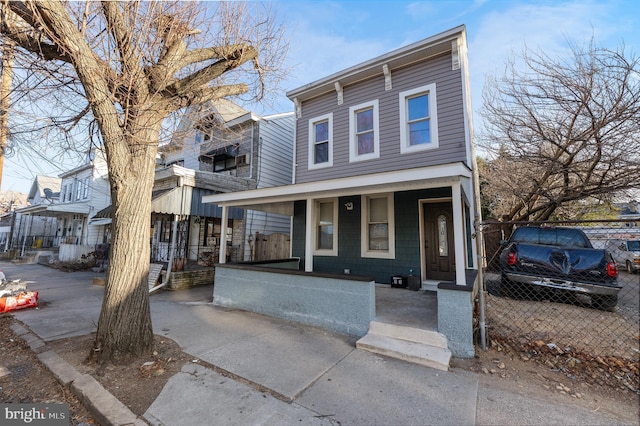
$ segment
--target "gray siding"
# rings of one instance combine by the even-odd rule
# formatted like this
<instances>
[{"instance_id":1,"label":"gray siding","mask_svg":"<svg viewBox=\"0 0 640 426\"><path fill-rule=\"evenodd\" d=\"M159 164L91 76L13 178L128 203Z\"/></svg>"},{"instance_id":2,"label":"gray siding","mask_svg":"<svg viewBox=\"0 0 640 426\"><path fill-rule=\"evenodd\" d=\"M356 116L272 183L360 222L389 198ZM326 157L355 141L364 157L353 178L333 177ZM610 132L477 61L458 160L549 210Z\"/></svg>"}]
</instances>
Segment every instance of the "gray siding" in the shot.
<instances>
[{"instance_id":1,"label":"gray siding","mask_svg":"<svg viewBox=\"0 0 640 426\"><path fill-rule=\"evenodd\" d=\"M462 90L463 77L460 70L452 70L451 56L447 54L427 61L391 71L393 89L388 91L384 91L384 79L382 75L345 87L343 91L344 101L342 105L337 105L337 95L334 91L304 102L302 106L302 115L297 121L296 183L301 183L335 178L356 176L390 171L452 163L466 160L464 113ZM400 154L400 138L399 93L432 83L436 84L438 119L439 148L416 153ZM349 107L378 99L379 105L380 157L379 159L349 163ZM333 112L333 167L308 170L308 135L309 119Z\"/></svg>"},{"instance_id":2,"label":"gray siding","mask_svg":"<svg viewBox=\"0 0 640 426\"><path fill-rule=\"evenodd\" d=\"M267 118L260 121L258 126L260 140L259 147L259 163L257 188L261 188L291 184L292 180L292 171L293 139L295 120L293 114L271 119Z\"/></svg>"},{"instance_id":3,"label":"gray siding","mask_svg":"<svg viewBox=\"0 0 640 426\"><path fill-rule=\"evenodd\" d=\"M341 274L348 268L351 274L361 276L372 276L377 283L390 284L391 276L396 274L406 275L412 270L414 275L421 276L421 270L419 222L419 200L431 198L451 197L451 188L436 188L413 191L395 192L394 197L395 248L396 254L394 259L368 258L361 257L361 201L360 196L340 197L338 201L340 206L350 201L354 205L353 211L339 210L338 228L338 256L314 256L313 271L322 273ZM294 227L292 242L292 257L301 257L301 265L304 261L304 251L305 221L306 207L304 202L297 202L295 206Z\"/></svg>"},{"instance_id":4,"label":"gray siding","mask_svg":"<svg viewBox=\"0 0 640 426\"><path fill-rule=\"evenodd\" d=\"M257 188L263 188L291 184L292 178L293 138L295 121L293 113L286 116L266 117L255 126L258 130L258 153L255 167L251 164L257 177ZM258 232L268 235L274 233L290 234L291 217L282 215L258 211L248 210L246 214L246 238ZM250 248L246 244L245 253L245 261L250 259Z\"/></svg>"}]
</instances>

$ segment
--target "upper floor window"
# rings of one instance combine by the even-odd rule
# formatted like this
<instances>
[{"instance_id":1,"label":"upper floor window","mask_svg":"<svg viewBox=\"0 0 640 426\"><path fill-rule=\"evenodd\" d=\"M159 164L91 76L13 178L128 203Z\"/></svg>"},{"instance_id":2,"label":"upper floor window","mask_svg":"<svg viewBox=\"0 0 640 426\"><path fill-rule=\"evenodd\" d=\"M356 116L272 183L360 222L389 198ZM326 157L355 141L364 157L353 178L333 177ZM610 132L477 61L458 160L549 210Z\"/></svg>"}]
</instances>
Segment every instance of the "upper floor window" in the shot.
<instances>
[{"instance_id":1,"label":"upper floor window","mask_svg":"<svg viewBox=\"0 0 640 426\"><path fill-rule=\"evenodd\" d=\"M89 193L90 177L86 177L84 180L83 191L82 197L83 199L87 199L89 197Z\"/></svg>"},{"instance_id":2,"label":"upper floor window","mask_svg":"<svg viewBox=\"0 0 640 426\"><path fill-rule=\"evenodd\" d=\"M316 225L316 235L315 254L337 256L337 232L338 226L337 222L338 212L338 205L337 200L325 200L317 201L315 205Z\"/></svg>"},{"instance_id":3,"label":"upper floor window","mask_svg":"<svg viewBox=\"0 0 640 426\"><path fill-rule=\"evenodd\" d=\"M66 201L73 201L74 188L74 184L73 181L64 186L66 186L66 191L65 197L64 197Z\"/></svg>"},{"instance_id":4,"label":"upper floor window","mask_svg":"<svg viewBox=\"0 0 640 426\"><path fill-rule=\"evenodd\" d=\"M436 148L438 147L437 103L436 100L436 84L427 85L399 93L400 121L401 153L407 153Z\"/></svg>"},{"instance_id":5,"label":"upper floor window","mask_svg":"<svg viewBox=\"0 0 640 426\"><path fill-rule=\"evenodd\" d=\"M350 139L349 154L350 162L370 159L379 157L379 132L378 99L374 101L351 107L349 111L350 117L349 125L350 129L349 135Z\"/></svg>"},{"instance_id":6,"label":"upper floor window","mask_svg":"<svg viewBox=\"0 0 640 426\"><path fill-rule=\"evenodd\" d=\"M385 258L395 259L395 241L393 205L393 194L376 194L378 195L362 196L362 230L361 253L362 257Z\"/></svg>"},{"instance_id":7,"label":"upper floor window","mask_svg":"<svg viewBox=\"0 0 640 426\"><path fill-rule=\"evenodd\" d=\"M195 136L195 142L196 144L200 144L204 142L208 142L210 139L210 134L200 129L196 129Z\"/></svg>"},{"instance_id":8,"label":"upper floor window","mask_svg":"<svg viewBox=\"0 0 640 426\"><path fill-rule=\"evenodd\" d=\"M213 164L213 168L214 172L219 172L227 170L236 169L236 157L232 156L222 155L218 155L214 157Z\"/></svg>"},{"instance_id":9,"label":"upper floor window","mask_svg":"<svg viewBox=\"0 0 640 426\"><path fill-rule=\"evenodd\" d=\"M76 192L75 199L76 201L81 199L83 191L83 181L79 180L76 183Z\"/></svg>"},{"instance_id":10,"label":"upper floor window","mask_svg":"<svg viewBox=\"0 0 640 426\"><path fill-rule=\"evenodd\" d=\"M332 166L333 148L333 131L332 114L328 114L309 120L309 145L308 168L311 169Z\"/></svg>"}]
</instances>

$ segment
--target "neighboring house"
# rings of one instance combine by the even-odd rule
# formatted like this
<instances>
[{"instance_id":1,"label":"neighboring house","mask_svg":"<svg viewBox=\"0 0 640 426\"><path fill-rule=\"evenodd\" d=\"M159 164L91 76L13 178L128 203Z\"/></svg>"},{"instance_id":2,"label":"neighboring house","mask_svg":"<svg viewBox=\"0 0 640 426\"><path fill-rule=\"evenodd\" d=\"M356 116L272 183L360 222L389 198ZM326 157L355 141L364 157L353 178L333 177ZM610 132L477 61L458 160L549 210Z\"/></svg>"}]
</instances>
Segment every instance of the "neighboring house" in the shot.
<instances>
[{"instance_id":1,"label":"neighboring house","mask_svg":"<svg viewBox=\"0 0 640 426\"><path fill-rule=\"evenodd\" d=\"M218 176L214 185L200 188L198 197L219 192L230 192L239 191L242 180L251 182L252 188L264 188L291 183L292 175L293 136L295 119L292 112L262 117L246 110L225 98L208 104L206 110L183 120L172 143L161 149L161 165L166 166L178 166L199 171L201 176L209 173ZM289 215L259 211L235 209L227 218L225 261L254 260L255 235L290 234L291 220ZM189 259L206 258L208 263L215 263L220 256L222 211L218 208L216 214L211 217L192 211L192 216L201 223L202 235L197 241L192 231L188 246ZM159 252L166 253L165 243ZM169 221L169 217L164 217L165 223ZM220 176L225 176L230 185Z\"/></svg>"},{"instance_id":2,"label":"neighboring house","mask_svg":"<svg viewBox=\"0 0 640 426\"><path fill-rule=\"evenodd\" d=\"M22 214L30 216L34 219L48 217L55 221L55 227L47 236L41 247L36 244L32 247L37 249L52 248L46 254L52 254L55 250L59 261L70 262L78 260L84 256L95 251L97 245L105 242L108 238L108 221L93 219L96 213L110 204L110 192L107 171L106 157L101 149L93 149L87 157L85 164L62 174L58 180L48 178L40 182L36 179L36 187L31 190L30 195L37 204L20 210ZM35 235L31 233L26 235Z\"/></svg>"},{"instance_id":3,"label":"neighboring house","mask_svg":"<svg viewBox=\"0 0 640 426\"><path fill-rule=\"evenodd\" d=\"M413 275L421 281L423 289L438 290L438 330L455 339L452 351L463 357L473 353L471 324L472 310L473 271L477 270L475 233L472 226L476 212L472 134L472 113L465 27L460 26L336 73L286 93L294 104L296 117L293 185L206 196L202 201L228 208L245 208L289 214L293 219L292 256L300 258L301 270L315 274L372 276L376 283L390 284L393 276ZM330 294L315 303L339 303ZM302 311L288 316L308 320ZM336 321L327 321L330 326L339 326ZM357 327L341 326L346 331Z\"/></svg>"},{"instance_id":4,"label":"neighboring house","mask_svg":"<svg viewBox=\"0 0 640 426\"><path fill-rule=\"evenodd\" d=\"M397 50L291 91L287 95L295 104L296 116L295 183L289 186L205 197L203 201L238 207L257 204L266 211L287 211L293 218L293 256L300 257L306 271L371 275L380 283L389 283L392 275L413 272L428 286L445 280L465 285L465 270L476 267L472 224L475 212L474 189L472 182L471 110L464 29L455 29Z\"/></svg>"},{"instance_id":5,"label":"neighboring house","mask_svg":"<svg viewBox=\"0 0 640 426\"><path fill-rule=\"evenodd\" d=\"M16 211L29 205L27 194L11 191L2 191L0 195L0 251L6 252L18 246L19 238L16 229L20 229L24 221L21 214Z\"/></svg>"},{"instance_id":6,"label":"neighboring house","mask_svg":"<svg viewBox=\"0 0 640 426\"><path fill-rule=\"evenodd\" d=\"M58 201L60 190L61 178L45 176L37 176L34 180L27 196L28 206L23 208L17 209L16 213L19 219L14 228L13 234L17 241L21 254L27 249L34 248L49 248L53 246L55 234L57 227L56 218L47 214L40 215L36 213L42 211L52 204Z\"/></svg>"},{"instance_id":7,"label":"neighboring house","mask_svg":"<svg viewBox=\"0 0 640 426\"><path fill-rule=\"evenodd\" d=\"M222 99L207 105L206 112L189 114L183 119L169 144L160 147L152 195L151 240L151 262L171 264L171 269L180 270L188 260L208 267L216 263L222 253L226 261L236 262L251 258L250 234L258 232L290 232L290 217L250 212L246 215L243 209L230 209L223 220L222 209L214 205L201 203L201 197L217 193L240 191L266 186L291 182L291 158L293 146L293 113L264 117L248 112L232 102ZM111 214L111 206L97 213L96 218L108 219Z\"/></svg>"}]
</instances>

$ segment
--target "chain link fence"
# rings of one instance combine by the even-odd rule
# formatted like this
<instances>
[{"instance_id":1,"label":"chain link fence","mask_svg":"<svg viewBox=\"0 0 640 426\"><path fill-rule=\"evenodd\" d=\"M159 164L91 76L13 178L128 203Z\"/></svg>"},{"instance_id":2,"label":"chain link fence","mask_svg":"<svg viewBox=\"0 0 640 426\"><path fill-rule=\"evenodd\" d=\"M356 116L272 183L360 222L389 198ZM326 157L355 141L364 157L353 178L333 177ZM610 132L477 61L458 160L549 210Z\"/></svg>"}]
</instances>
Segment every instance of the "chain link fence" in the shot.
<instances>
[{"instance_id":1,"label":"chain link fence","mask_svg":"<svg viewBox=\"0 0 640 426\"><path fill-rule=\"evenodd\" d=\"M629 221L590 221L586 222L557 222L535 223L511 222L485 222L480 227L485 245L486 265L483 272L486 293L484 309L486 336L491 345L507 346L526 360L535 359L574 378L583 377L587 382L606 384L640 393L639 377L640 355L640 229L639 224Z\"/></svg>"}]
</instances>

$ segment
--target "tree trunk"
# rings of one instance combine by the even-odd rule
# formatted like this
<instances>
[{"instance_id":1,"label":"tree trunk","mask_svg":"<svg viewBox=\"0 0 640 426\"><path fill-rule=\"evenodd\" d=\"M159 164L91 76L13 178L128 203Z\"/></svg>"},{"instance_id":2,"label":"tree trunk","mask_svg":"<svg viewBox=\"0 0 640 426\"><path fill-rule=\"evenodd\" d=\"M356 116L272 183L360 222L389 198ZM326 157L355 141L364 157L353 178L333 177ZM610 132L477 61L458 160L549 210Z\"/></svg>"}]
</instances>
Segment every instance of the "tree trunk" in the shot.
<instances>
[{"instance_id":1,"label":"tree trunk","mask_svg":"<svg viewBox=\"0 0 640 426\"><path fill-rule=\"evenodd\" d=\"M89 357L99 362L127 363L132 359L150 352L153 346L153 332L150 312L148 279L150 259L150 250L151 196L154 181L155 157L157 151L158 129L146 129L135 132L124 144L111 148L111 152L118 152L126 146L130 155L111 159L116 164L110 165L110 181L112 188L112 239L114 243L110 250L104 297L93 352ZM105 147L115 142L105 140Z\"/></svg>"}]
</instances>

